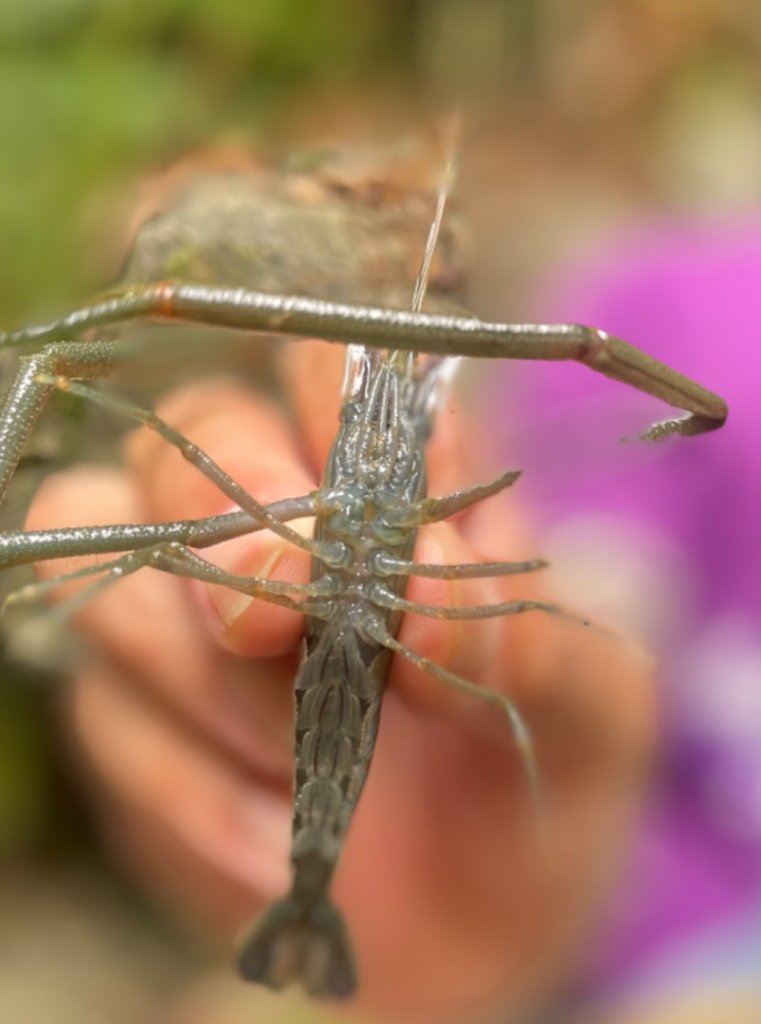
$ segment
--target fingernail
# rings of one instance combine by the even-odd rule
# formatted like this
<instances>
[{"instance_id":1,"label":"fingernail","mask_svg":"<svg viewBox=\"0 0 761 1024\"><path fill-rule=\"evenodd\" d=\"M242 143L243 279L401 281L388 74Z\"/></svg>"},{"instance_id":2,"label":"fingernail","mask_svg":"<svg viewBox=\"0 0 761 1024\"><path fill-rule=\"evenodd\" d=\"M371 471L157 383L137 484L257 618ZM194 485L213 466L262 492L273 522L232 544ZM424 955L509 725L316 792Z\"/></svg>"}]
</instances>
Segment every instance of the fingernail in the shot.
<instances>
[{"instance_id":1,"label":"fingernail","mask_svg":"<svg viewBox=\"0 0 761 1024\"><path fill-rule=\"evenodd\" d=\"M214 558L215 563L227 571L242 575L266 579L273 578L282 559L297 549L287 541L270 533L253 538L239 538L219 546ZM208 591L210 603L225 629L230 631L256 598L223 586L211 586ZM305 538L311 538L314 521L310 518L290 523L291 528Z\"/></svg>"},{"instance_id":2,"label":"fingernail","mask_svg":"<svg viewBox=\"0 0 761 1024\"><path fill-rule=\"evenodd\" d=\"M222 586L213 586L209 592L210 600L224 627L229 631L255 600L253 596ZM269 578L283 554L286 546L285 542L280 541L269 552L262 563L257 559L247 560L245 565L237 564L227 571L264 578Z\"/></svg>"}]
</instances>

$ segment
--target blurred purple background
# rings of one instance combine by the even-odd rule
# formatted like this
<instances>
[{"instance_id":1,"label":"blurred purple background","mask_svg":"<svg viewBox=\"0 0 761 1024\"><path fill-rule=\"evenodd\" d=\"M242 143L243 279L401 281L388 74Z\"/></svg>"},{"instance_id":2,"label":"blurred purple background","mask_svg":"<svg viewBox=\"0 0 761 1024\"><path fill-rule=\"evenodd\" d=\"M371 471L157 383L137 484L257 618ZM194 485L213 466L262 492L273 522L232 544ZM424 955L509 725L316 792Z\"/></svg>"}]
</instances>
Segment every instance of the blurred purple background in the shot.
<instances>
[{"instance_id":1,"label":"blurred purple background","mask_svg":"<svg viewBox=\"0 0 761 1024\"><path fill-rule=\"evenodd\" d=\"M502 369L501 398L494 389L494 416L506 417L505 389L509 395L509 420L519 425L504 441L506 459L533 470L522 478L540 523L570 539L584 536L567 525L592 519L589 531L627 539L632 550L621 552L622 559L645 563L633 573L642 609L629 614L661 658L660 695L663 706L662 761L630 861L587 979L588 992L637 987L650 975L665 975L693 958L720 971L758 970L761 959L761 421L761 216L733 225L657 223L611 238L592 257L544 282L537 307L544 321L574 321L599 326L639 346L726 398L731 412L726 426L717 433L655 445L616 442L669 413L665 407L579 367L530 365Z\"/></svg>"}]
</instances>

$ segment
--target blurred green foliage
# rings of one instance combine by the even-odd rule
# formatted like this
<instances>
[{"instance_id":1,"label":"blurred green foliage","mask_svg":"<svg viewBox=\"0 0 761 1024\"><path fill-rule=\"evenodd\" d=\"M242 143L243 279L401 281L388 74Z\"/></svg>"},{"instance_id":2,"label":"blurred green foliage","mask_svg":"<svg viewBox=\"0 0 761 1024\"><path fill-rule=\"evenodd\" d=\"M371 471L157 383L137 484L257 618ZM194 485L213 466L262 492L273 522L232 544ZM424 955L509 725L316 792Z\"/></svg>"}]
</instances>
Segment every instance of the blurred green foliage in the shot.
<instances>
[{"instance_id":1,"label":"blurred green foliage","mask_svg":"<svg viewBox=\"0 0 761 1024\"><path fill-rule=\"evenodd\" d=\"M89 284L82 213L93 190L104 190L110 181L131 180L134 175L230 132L249 137L268 133L277 122L289 97L308 86L317 88L403 73L411 53L409 3L356 3L352 0L260 0L254 3L237 0L155 0L145 5L126 0L4 0L0 7L0 303L0 322L11 323L37 309L52 309Z\"/></svg>"},{"instance_id":2,"label":"blurred green foliage","mask_svg":"<svg viewBox=\"0 0 761 1024\"><path fill-rule=\"evenodd\" d=\"M45 832L48 810L50 751L45 742L49 736L40 718L40 704L33 689L25 685L25 680L5 678L5 691L0 698L0 850L18 851L37 843Z\"/></svg>"}]
</instances>

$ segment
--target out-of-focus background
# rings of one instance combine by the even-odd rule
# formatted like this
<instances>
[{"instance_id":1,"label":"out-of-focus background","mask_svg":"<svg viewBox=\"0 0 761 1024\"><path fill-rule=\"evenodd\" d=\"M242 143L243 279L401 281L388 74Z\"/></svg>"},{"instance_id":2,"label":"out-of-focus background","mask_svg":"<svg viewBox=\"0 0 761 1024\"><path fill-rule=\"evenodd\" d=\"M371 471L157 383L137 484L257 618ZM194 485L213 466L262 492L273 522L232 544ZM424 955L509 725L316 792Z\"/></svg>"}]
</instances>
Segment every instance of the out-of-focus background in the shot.
<instances>
[{"instance_id":1,"label":"out-of-focus background","mask_svg":"<svg viewBox=\"0 0 761 1024\"><path fill-rule=\"evenodd\" d=\"M757 330L761 268L761 11L739 0L618 0L482 0L470 3L201 0L2 0L0 13L0 322L9 326L67 308L117 277L141 175L212 143L268 154L319 141L380 142L423 130L457 98L465 110L459 193L474 225L470 306L481 315L517 320L589 319L660 356L726 397L734 411L726 432L662 450L615 443L662 413L655 404L567 367L507 368L492 385L489 431L505 457L524 466L526 490L554 555L597 614L608 608L662 655L665 740L659 788L632 859L629 887L640 885L637 907L622 897L559 1021L757 1021L761 1002L761 551L753 522L761 495L756 387L761 381ZM66 770L50 679L16 662L4 667L0 695L0 1020L29 1024L188 1020L207 999L219 1024L251 1018L251 991L217 978L204 953L174 931L108 866ZM257 995L257 1020L315 1022L323 1011ZM663 914L649 913L647 885Z\"/></svg>"}]
</instances>

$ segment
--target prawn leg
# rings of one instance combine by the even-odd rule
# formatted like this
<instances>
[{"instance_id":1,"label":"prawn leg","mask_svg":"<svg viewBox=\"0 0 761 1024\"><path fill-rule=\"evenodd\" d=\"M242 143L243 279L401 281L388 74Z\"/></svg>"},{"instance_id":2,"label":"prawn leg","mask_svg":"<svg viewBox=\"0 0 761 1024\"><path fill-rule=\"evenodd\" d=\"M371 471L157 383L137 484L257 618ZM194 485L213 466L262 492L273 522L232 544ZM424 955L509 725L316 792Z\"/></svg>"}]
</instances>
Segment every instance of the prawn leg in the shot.
<instances>
[{"instance_id":1,"label":"prawn leg","mask_svg":"<svg viewBox=\"0 0 761 1024\"><path fill-rule=\"evenodd\" d=\"M260 531L266 527L243 510L204 518L169 521L157 524L122 524L64 528L0 534L0 569L37 562L68 557L102 555L129 552L163 543L175 542L195 548L206 548L230 539ZM268 512L281 522L313 516L315 512L313 497L305 496L280 500L265 506Z\"/></svg>"},{"instance_id":2,"label":"prawn leg","mask_svg":"<svg viewBox=\"0 0 761 1024\"><path fill-rule=\"evenodd\" d=\"M36 422L55 386L51 379L57 375L90 379L108 376L113 364L114 346L109 342L80 342L59 342L47 346L39 352L21 357L19 369L4 395L0 409L0 502L5 497L26 443Z\"/></svg>"},{"instance_id":3,"label":"prawn leg","mask_svg":"<svg viewBox=\"0 0 761 1024\"><path fill-rule=\"evenodd\" d=\"M296 611L319 615L321 609L307 600L300 602L292 599L297 596L307 599L331 596L330 580L327 576L320 581L301 584L268 580L264 578L227 572L176 542L169 542L127 554L115 560L85 566L71 572L25 585L10 593L3 603L3 611L10 605L35 600L65 583L95 575L103 575L91 586L96 589L132 574L145 567L203 582L225 586L258 599L275 603ZM78 593L73 600L80 598Z\"/></svg>"},{"instance_id":4,"label":"prawn leg","mask_svg":"<svg viewBox=\"0 0 761 1024\"><path fill-rule=\"evenodd\" d=\"M325 576L318 580L302 584L267 580L263 578L228 572L180 545L172 544L159 547L149 553L143 562L153 568L178 576L182 576L206 583L224 586L244 594L318 617L326 617L320 599L334 596L334 583L331 577ZM294 600L294 595L303 597L302 601Z\"/></svg>"},{"instance_id":5,"label":"prawn leg","mask_svg":"<svg viewBox=\"0 0 761 1024\"><path fill-rule=\"evenodd\" d=\"M496 562L453 564L439 564L423 563L395 558L379 551L375 558L375 569L387 576L415 576L438 579L463 579L484 578L529 573L546 567L550 564L545 559L534 559L516 562Z\"/></svg>"},{"instance_id":6,"label":"prawn leg","mask_svg":"<svg viewBox=\"0 0 761 1024\"><path fill-rule=\"evenodd\" d=\"M599 373L658 398L689 415L655 424L641 436L654 441L673 434L692 435L721 427L727 416L726 403L718 396L626 342L595 328L574 324L507 324L483 322L478 318L392 310L230 288L174 282L124 287L45 325L31 326L0 334L0 348L53 341L97 327L146 318L158 320L179 321L356 344L412 352L487 358L562 361L577 361Z\"/></svg>"},{"instance_id":7,"label":"prawn leg","mask_svg":"<svg viewBox=\"0 0 761 1024\"><path fill-rule=\"evenodd\" d=\"M512 486L521 476L521 471L507 471L489 483L477 485L436 498L423 498L404 507L385 511L384 516L385 522L392 527L416 528L424 524L437 522L448 518L499 492Z\"/></svg>"},{"instance_id":8,"label":"prawn leg","mask_svg":"<svg viewBox=\"0 0 761 1024\"><path fill-rule=\"evenodd\" d=\"M381 584L376 583L372 588L371 597L375 604L386 609L403 612L413 612L432 618L451 620L473 620L519 614L531 611L541 611L584 626L590 626L590 621L582 616L574 614L553 603L528 599L515 600L493 604L453 606L425 605L405 599Z\"/></svg>"}]
</instances>

